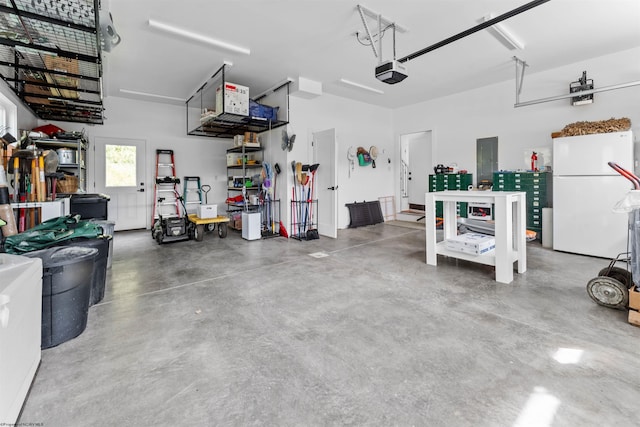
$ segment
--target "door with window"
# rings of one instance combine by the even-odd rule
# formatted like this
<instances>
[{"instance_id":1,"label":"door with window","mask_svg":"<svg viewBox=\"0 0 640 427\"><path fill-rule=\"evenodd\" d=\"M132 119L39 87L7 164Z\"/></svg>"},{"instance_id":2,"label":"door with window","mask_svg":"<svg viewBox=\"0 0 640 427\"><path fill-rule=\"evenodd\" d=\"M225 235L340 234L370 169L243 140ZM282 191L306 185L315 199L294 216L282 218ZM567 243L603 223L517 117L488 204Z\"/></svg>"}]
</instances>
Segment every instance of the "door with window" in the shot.
<instances>
[{"instance_id":1,"label":"door with window","mask_svg":"<svg viewBox=\"0 0 640 427\"><path fill-rule=\"evenodd\" d=\"M145 174L146 140L96 137L94 145L95 183L95 192L107 194L110 198L108 205L108 219L115 222L115 231L147 228L147 216L146 191L150 191L145 187Z\"/></svg>"}]
</instances>

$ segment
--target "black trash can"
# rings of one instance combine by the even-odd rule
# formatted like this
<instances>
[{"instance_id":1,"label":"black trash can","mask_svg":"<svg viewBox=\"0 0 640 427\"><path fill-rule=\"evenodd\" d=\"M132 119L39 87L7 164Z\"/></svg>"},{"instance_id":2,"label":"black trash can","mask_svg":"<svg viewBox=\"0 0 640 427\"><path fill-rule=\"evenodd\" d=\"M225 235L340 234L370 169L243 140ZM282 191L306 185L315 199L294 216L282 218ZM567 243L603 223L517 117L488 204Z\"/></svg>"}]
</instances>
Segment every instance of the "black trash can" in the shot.
<instances>
[{"instance_id":1,"label":"black trash can","mask_svg":"<svg viewBox=\"0 0 640 427\"><path fill-rule=\"evenodd\" d=\"M43 267L43 276L41 338L41 348L44 349L56 346L80 335L86 328L94 264L98 249L86 247L67 246L49 248L23 254L29 257L38 257L42 259Z\"/></svg>"},{"instance_id":2,"label":"black trash can","mask_svg":"<svg viewBox=\"0 0 640 427\"><path fill-rule=\"evenodd\" d=\"M103 235L107 236L111 236L109 243L109 251L107 265L107 269L111 268L112 264L113 256L113 246L114 242L113 241L116 222L107 220L101 220L91 219L90 221L100 226L103 231Z\"/></svg>"},{"instance_id":3,"label":"black trash can","mask_svg":"<svg viewBox=\"0 0 640 427\"><path fill-rule=\"evenodd\" d=\"M108 204L110 197L104 194L72 194L70 197L70 213L73 215L79 214L83 220L94 219L107 220L108 216Z\"/></svg>"},{"instance_id":4,"label":"black trash can","mask_svg":"<svg viewBox=\"0 0 640 427\"><path fill-rule=\"evenodd\" d=\"M111 236L101 236L103 237L89 238L80 237L61 242L56 246L72 246L94 248L98 250L95 260L90 289L90 298L89 305L97 304L103 299L105 291L107 269Z\"/></svg>"}]
</instances>

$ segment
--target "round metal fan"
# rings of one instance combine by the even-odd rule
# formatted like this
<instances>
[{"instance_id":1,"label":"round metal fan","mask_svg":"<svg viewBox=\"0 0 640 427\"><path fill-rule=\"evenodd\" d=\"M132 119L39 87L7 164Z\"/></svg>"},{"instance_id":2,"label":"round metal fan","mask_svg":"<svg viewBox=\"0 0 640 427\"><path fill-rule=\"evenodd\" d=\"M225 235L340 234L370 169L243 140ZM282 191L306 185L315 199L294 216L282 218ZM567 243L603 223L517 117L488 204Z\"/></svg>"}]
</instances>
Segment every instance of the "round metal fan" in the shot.
<instances>
[{"instance_id":1,"label":"round metal fan","mask_svg":"<svg viewBox=\"0 0 640 427\"><path fill-rule=\"evenodd\" d=\"M295 134L289 136L286 130L283 130L282 134L282 138L281 147L283 151L287 151L291 152L296 138Z\"/></svg>"}]
</instances>

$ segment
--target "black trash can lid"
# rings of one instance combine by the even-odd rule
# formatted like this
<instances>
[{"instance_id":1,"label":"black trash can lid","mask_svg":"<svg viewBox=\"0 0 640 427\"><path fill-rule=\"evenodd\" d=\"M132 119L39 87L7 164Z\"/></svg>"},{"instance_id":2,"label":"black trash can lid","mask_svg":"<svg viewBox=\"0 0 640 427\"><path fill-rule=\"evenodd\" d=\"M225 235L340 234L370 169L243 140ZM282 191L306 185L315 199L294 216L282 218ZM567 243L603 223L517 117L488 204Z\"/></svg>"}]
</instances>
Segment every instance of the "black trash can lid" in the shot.
<instances>
[{"instance_id":1,"label":"black trash can lid","mask_svg":"<svg viewBox=\"0 0 640 427\"><path fill-rule=\"evenodd\" d=\"M87 220L90 222L95 223L101 225L108 225L115 226L115 221L109 220L105 220L92 218Z\"/></svg>"},{"instance_id":2,"label":"black trash can lid","mask_svg":"<svg viewBox=\"0 0 640 427\"><path fill-rule=\"evenodd\" d=\"M80 262L95 258L100 250L95 248L76 246L65 246L63 247L54 247L26 253L23 255L30 257L37 257L42 259L43 264L43 268L48 268L69 265L78 262Z\"/></svg>"},{"instance_id":3,"label":"black trash can lid","mask_svg":"<svg viewBox=\"0 0 640 427\"><path fill-rule=\"evenodd\" d=\"M109 201L111 196L101 193L73 193L70 197L73 202L89 202L103 200L103 199Z\"/></svg>"}]
</instances>

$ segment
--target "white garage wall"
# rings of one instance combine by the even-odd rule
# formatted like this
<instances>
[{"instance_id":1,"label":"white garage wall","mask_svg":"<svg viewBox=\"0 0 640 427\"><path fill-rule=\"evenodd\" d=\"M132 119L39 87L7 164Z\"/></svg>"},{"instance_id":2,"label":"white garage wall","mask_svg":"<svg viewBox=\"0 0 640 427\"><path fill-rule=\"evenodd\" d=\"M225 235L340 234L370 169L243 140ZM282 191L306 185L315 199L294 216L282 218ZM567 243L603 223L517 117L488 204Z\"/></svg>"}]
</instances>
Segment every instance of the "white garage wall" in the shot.
<instances>
[{"instance_id":1,"label":"white garage wall","mask_svg":"<svg viewBox=\"0 0 640 427\"><path fill-rule=\"evenodd\" d=\"M311 136L313 132L335 127L338 137L339 211L338 228L346 228L349 223L349 214L344 204L355 201L376 200L379 195L393 195L393 164L386 163L386 155L392 159L400 155L394 151L391 117L391 110L381 108L328 95L312 100L305 100L291 96L290 101L290 123L288 130L297 134L294 150L286 154L280 149L281 129L277 129L261 137L265 148L265 160L280 164L283 173L278 180L278 191L281 200L287 200L281 206L281 215L287 226L291 223L288 217L292 173L289 165L292 160L308 163L312 161ZM214 138L186 136L185 112L183 107L108 97L105 101L105 126L84 127L91 137L99 136L147 139L148 144L147 163L148 186L152 188L155 160L155 148L170 148L175 150L178 176L191 175L201 176L203 182L213 186L208 202L223 205L226 198L226 149L231 146L231 140ZM368 148L372 145L377 145L380 153L376 169L356 166L349 180L348 173L347 149L351 145ZM60 127L70 130L71 125L81 130L81 125L59 122ZM148 202L151 207L153 200L152 191L148 191Z\"/></svg>"},{"instance_id":2,"label":"white garage wall","mask_svg":"<svg viewBox=\"0 0 640 427\"><path fill-rule=\"evenodd\" d=\"M222 207L227 196L226 189L226 149L231 147L231 140L225 139L189 136L186 133L186 116L185 107L113 97L107 97L104 102L105 106L105 124L93 126L66 122L52 122L67 131L79 131L84 129L89 138L91 146L87 155L89 192L94 191L94 161L93 142L95 137L142 139L147 140L146 167L146 189L148 206L147 227L150 227L151 208L153 204L153 189L155 170L155 149L174 149L177 176L182 177L186 176L201 176L201 184L210 184L212 189L208 196L208 202L212 204L216 203Z\"/></svg>"},{"instance_id":3,"label":"white garage wall","mask_svg":"<svg viewBox=\"0 0 640 427\"><path fill-rule=\"evenodd\" d=\"M9 101L16 105L17 109L16 113L17 115L17 129L10 129L9 132L19 140L22 129L30 130L37 125L37 119L30 111L6 84L2 83L0 86L0 92L7 97Z\"/></svg>"},{"instance_id":4,"label":"white garage wall","mask_svg":"<svg viewBox=\"0 0 640 427\"><path fill-rule=\"evenodd\" d=\"M433 163L454 163L475 173L475 146L477 138L497 136L499 140L499 167L503 169L526 168L527 152L551 147L551 132L559 130L569 123L581 120L599 120L623 116L631 118L636 134L640 135L640 87L595 94L595 104L573 108L567 100L514 109L515 83L510 81L394 110L386 109L325 94L312 100L290 97L290 124L287 131L298 134L292 153L283 153L279 148L281 131L275 129L272 135L271 147L267 147L266 160L280 163L284 173L278 180L283 222L289 225L288 211L292 178L289 165L292 160L312 163L311 137L313 132L335 128L337 133L339 182L338 203L339 209L338 228L346 228L349 223L349 212L344 205L355 201L374 200L381 196L394 195L399 201L399 135L428 130L433 130ZM69 131L85 129L91 141L94 137L137 138L148 140L147 185L148 204L152 205L155 149L170 148L176 151L178 176L196 175L213 187L208 202L223 205L226 198L226 149L231 146L231 140L187 136L184 107L111 97L105 100L105 126L91 126L64 122L55 124ZM526 72L522 101L558 95L567 92L569 83L578 79L584 69L595 82L596 88L640 79L640 48L638 48L536 74L535 63ZM356 166L349 179L348 146L368 148L377 145L380 153L376 169ZM33 116L18 103L19 127L29 129L36 125ZM93 152L89 152L89 191L93 190ZM0 86L0 90L8 96L15 98L7 86ZM505 62L504 66L513 67L513 63ZM430 171L434 165L425 165Z\"/></svg>"},{"instance_id":5,"label":"white garage wall","mask_svg":"<svg viewBox=\"0 0 640 427\"><path fill-rule=\"evenodd\" d=\"M392 110L353 101L327 94L311 100L290 96L290 123L289 130L297 134L293 151L289 153L288 164L293 160L311 164L313 157L311 139L314 132L335 128L337 141L338 201L338 229L348 228L350 220L346 203L377 200L381 196L390 196L394 194L394 162L399 161L399 146L393 142ZM378 147L379 155L376 161L377 168L358 166L357 160L349 178L349 162L347 158L347 152L350 146L357 147L361 146L368 151L373 144ZM293 183L291 170L288 166L288 201ZM317 173L322 173L322 164Z\"/></svg>"},{"instance_id":6,"label":"white garage wall","mask_svg":"<svg viewBox=\"0 0 640 427\"><path fill-rule=\"evenodd\" d=\"M515 98L515 80L393 110L395 140L399 141L400 135L429 129L433 129L434 164L457 163L458 167L476 173L476 138L497 136L499 141L499 168L504 169L526 169L529 162L525 161L534 149L550 149L552 144L551 133L560 130L567 124L578 121L592 121L626 117L630 118L638 141L640 133L640 86L595 94L594 103L586 106L572 107L568 99L518 108L514 108ZM537 74L533 63L527 68L520 102L568 93L570 82L578 80L584 69L594 82L596 88L640 80L640 48L638 48L565 66ZM505 67L514 67L513 63L505 63ZM434 165L424 165L430 169Z\"/></svg>"},{"instance_id":7,"label":"white garage wall","mask_svg":"<svg viewBox=\"0 0 640 427\"><path fill-rule=\"evenodd\" d=\"M339 207L338 228L346 228L349 223L349 215L345 204L355 201L376 200L380 195L393 195L393 161L399 156L399 148L394 145L390 110L329 95L324 95L311 101L290 96L290 124L287 128L289 132L298 134L292 153L285 153L280 149L281 129L276 129L263 135L262 140L265 147L265 160L280 164L283 173L278 179L278 192L281 201L281 216L288 229L291 220L288 216L291 188L293 184L290 164L292 160L308 163L312 162L311 136L313 132L335 127L338 141ZM209 203L217 203L222 206L226 198L226 149L231 146L231 140L226 139L186 136L185 107L125 99L117 97L106 97L105 102L105 125L93 126L63 122L52 122L58 126L69 131L84 129L92 142L94 137L134 138L147 140L147 191L149 207L153 202L153 176L155 172L155 149L168 148L175 151L178 176L191 175L201 176L203 183L211 184L213 188L209 195ZM351 146L368 148L373 145L379 146L379 156L376 169L357 166L348 179L347 149ZM94 181L93 170L93 151L88 152L90 192ZM391 159L392 163L387 163L387 158Z\"/></svg>"}]
</instances>

